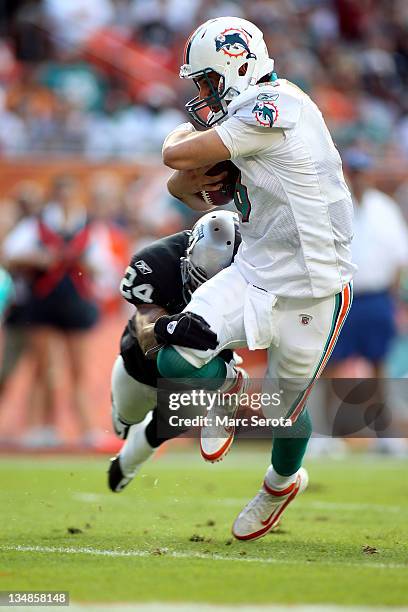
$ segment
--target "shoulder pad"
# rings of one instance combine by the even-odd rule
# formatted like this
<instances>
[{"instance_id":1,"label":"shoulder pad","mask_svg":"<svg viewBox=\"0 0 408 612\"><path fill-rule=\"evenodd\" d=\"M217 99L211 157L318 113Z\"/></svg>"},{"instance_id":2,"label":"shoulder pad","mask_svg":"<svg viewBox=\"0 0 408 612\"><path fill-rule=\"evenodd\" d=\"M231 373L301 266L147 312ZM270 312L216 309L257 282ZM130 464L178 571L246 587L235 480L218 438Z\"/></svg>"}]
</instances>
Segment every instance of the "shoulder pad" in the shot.
<instances>
[{"instance_id":1,"label":"shoulder pad","mask_svg":"<svg viewBox=\"0 0 408 612\"><path fill-rule=\"evenodd\" d=\"M248 125L269 128L284 128L289 129L295 127L298 121L302 104L302 96L303 92L295 86L289 86L286 81L279 80L272 83L264 83L250 87L231 102L228 108L228 113L229 117L234 116L241 120Z\"/></svg>"}]
</instances>

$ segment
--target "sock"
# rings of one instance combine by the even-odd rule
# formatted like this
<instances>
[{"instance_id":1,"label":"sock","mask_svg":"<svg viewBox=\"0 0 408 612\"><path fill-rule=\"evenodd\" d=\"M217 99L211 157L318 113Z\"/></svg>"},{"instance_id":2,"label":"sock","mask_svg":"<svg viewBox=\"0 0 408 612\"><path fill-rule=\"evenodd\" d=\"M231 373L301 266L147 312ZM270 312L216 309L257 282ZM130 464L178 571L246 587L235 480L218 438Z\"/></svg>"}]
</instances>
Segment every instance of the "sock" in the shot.
<instances>
[{"instance_id":1,"label":"sock","mask_svg":"<svg viewBox=\"0 0 408 612\"><path fill-rule=\"evenodd\" d=\"M176 378L207 379L209 384L205 387L212 388L211 381L214 379L217 389L220 379L224 380L227 373L227 368L223 358L216 357L200 368L193 366L186 360L171 346L167 346L160 349L157 359L157 366L160 374L165 378Z\"/></svg>"},{"instance_id":2,"label":"sock","mask_svg":"<svg viewBox=\"0 0 408 612\"><path fill-rule=\"evenodd\" d=\"M276 490L282 490L286 488L294 482L295 478L297 472L289 476L283 476L277 473L272 464L268 469L265 478L266 483L271 489Z\"/></svg>"},{"instance_id":3,"label":"sock","mask_svg":"<svg viewBox=\"0 0 408 612\"><path fill-rule=\"evenodd\" d=\"M152 420L148 424L145 430L146 439L149 445L153 448L158 448L162 444L168 440L178 436L179 432L175 432L169 431L170 434L174 433L174 435L165 436L163 433L159 436L158 432L159 426L159 418L160 416L157 407L153 411ZM161 432L165 431L165 428L162 422L161 427Z\"/></svg>"},{"instance_id":4,"label":"sock","mask_svg":"<svg viewBox=\"0 0 408 612\"><path fill-rule=\"evenodd\" d=\"M143 421L130 427L126 441L120 452L120 466L125 476L129 477L133 477L141 464L145 461L153 454L155 449L149 444L146 438L145 431L152 418L152 412L149 412Z\"/></svg>"},{"instance_id":5,"label":"sock","mask_svg":"<svg viewBox=\"0 0 408 612\"><path fill-rule=\"evenodd\" d=\"M220 393L234 392L234 388L237 382L237 373L234 367L231 363L224 363L225 367L225 379L222 385L219 390Z\"/></svg>"},{"instance_id":6,"label":"sock","mask_svg":"<svg viewBox=\"0 0 408 612\"><path fill-rule=\"evenodd\" d=\"M275 473L283 477L288 477L292 476L298 471L301 466L308 442L312 433L312 423L308 411L305 409L290 429L291 437L275 438L273 443L272 458L271 462Z\"/></svg>"}]
</instances>

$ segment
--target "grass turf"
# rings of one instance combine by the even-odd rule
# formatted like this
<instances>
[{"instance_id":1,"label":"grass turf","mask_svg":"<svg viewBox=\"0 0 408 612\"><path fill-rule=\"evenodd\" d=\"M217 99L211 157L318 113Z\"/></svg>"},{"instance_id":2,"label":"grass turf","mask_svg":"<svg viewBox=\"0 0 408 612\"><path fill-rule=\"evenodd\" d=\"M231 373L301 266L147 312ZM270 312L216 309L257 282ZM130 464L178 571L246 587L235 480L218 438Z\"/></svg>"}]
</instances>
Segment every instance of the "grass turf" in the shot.
<instances>
[{"instance_id":1,"label":"grass turf","mask_svg":"<svg viewBox=\"0 0 408 612\"><path fill-rule=\"evenodd\" d=\"M105 485L107 460L71 458L3 458L0 463L2 538L0 544L0 590L69 590L72 600L95 602L124 601L176 601L224 603L326 603L378 605L403 605L408 603L408 506L406 462L356 456L340 462L309 462L310 489L288 509L278 531L252 543L233 542L229 533L232 520L259 487L265 469L266 451L252 452L235 448L222 464L205 465L195 453L170 452L148 465L135 482L121 494L110 494Z\"/></svg>"}]
</instances>

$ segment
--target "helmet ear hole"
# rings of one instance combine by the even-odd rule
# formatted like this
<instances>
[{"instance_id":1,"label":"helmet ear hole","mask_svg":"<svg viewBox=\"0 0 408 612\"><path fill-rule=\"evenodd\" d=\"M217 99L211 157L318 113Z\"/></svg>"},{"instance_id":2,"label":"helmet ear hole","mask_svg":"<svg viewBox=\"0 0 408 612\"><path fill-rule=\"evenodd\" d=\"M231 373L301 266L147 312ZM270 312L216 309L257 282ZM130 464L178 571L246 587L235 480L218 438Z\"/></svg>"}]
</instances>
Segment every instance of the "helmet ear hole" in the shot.
<instances>
[{"instance_id":1,"label":"helmet ear hole","mask_svg":"<svg viewBox=\"0 0 408 612\"><path fill-rule=\"evenodd\" d=\"M238 74L239 72L239 76L245 76L247 72L248 68L248 64L246 61L246 63L242 65L239 69Z\"/></svg>"},{"instance_id":2,"label":"helmet ear hole","mask_svg":"<svg viewBox=\"0 0 408 612\"><path fill-rule=\"evenodd\" d=\"M221 210L216 213L208 213L199 219L194 226L190 234L185 256L180 258L181 266L181 273L186 302L190 299L191 295L200 285L231 264L233 260L240 241L240 237L238 225L238 214L228 211Z\"/></svg>"},{"instance_id":3,"label":"helmet ear hole","mask_svg":"<svg viewBox=\"0 0 408 612\"><path fill-rule=\"evenodd\" d=\"M220 76L217 87L218 93L222 94L224 90L224 88L225 78L222 76Z\"/></svg>"}]
</instances>

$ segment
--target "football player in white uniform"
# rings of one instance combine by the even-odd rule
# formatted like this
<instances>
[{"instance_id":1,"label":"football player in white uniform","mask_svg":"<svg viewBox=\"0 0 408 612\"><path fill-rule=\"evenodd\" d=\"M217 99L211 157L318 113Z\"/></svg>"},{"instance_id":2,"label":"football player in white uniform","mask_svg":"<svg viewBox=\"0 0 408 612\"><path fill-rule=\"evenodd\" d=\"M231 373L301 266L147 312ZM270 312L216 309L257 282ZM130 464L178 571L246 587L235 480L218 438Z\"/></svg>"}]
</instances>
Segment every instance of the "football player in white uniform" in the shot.
<instances>
[{"instance_id":1,"label":"football player in white uniform","mask_svg":"<svg viewBox=\"0 0 408 612\"><path fill-rule=\"evenodd\" d=\"M267 348L270 356L267 377L276 380L281 393L281 413L292 420L290 437L275 433L271 461L260 491L238 516L233 525L233 535L240 540L258 539L276 526L285 508L307 484L307 473L301 466L312 427L305 405L313 384L326 365L351 305L352 297L351 281L354 269L350 255L352 232L352 200L343 176L341 159L318 108L308 95L287 80L277 78L261 32L254 24L240 18L226 17L209 20L196 29L188 39L180 77L194 80L199 94L186 105L193 118L208 129L197 132L191 123L180 125L167 137L163 146L163 162L175 171L168 183L169 191L192 208L202 209L203 200L196 195L199 168L231 159L240 171L235 194L235 203L240 213L241 245L233 264L202 285L194 294L184 312L202 316L217 336L217 349L197 350L176 346L163 348L158 357L158 368L163 377L216 378L225 379L221 392L239 388L242 381L217 355L222 349L245 346L250 349ZM219 460L229 447L233 433L220 427L218 433L207 436L202 432L202 455L209 461Z\"/></svg>"}]
</instances>

